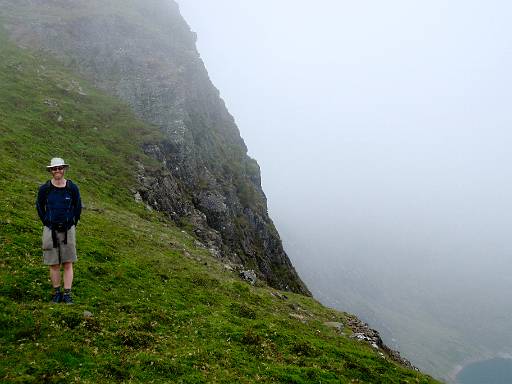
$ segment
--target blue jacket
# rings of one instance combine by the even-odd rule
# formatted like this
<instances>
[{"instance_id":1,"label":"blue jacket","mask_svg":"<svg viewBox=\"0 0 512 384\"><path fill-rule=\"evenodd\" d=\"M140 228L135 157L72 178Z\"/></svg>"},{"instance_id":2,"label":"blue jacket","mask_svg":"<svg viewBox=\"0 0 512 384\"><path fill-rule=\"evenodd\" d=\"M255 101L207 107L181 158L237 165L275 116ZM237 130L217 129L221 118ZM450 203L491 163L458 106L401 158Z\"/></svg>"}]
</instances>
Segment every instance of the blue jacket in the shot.
<instances>
[{"instance_id":1,"label":"blue jacket","mask_svg":"<svg viewBox=\"0 0 512 384\"><path fill-rule=\"evenodd\" d=\"M67 230L77 224L80 218L82 207L79 189L71 180L67 180L65 187L60 188L55 186L49 181L39 187L38 195L36 201L36 207L39 216L43 224L48 228L53 229L58 225L64 225Z\"/></svg>"}]
</instances>

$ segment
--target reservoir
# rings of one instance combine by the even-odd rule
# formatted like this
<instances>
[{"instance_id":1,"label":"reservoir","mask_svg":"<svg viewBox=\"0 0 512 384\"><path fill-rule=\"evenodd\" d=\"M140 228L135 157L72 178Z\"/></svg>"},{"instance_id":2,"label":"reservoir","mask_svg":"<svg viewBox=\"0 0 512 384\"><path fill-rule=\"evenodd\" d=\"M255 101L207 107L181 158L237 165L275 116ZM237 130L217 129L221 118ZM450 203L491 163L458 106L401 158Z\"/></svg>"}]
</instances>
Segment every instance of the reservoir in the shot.
<instances>
[{"instance_id":1,"label":"reservoir","mask_svg":"<svg viewBox=\"0 0 512 384\"><path fill-rule=\"evenodd\" d=\"M457 384L512 384L512 359L498 358L472 363L466 366L459 373L457 376Z\"/></svg>"}]
</instances>

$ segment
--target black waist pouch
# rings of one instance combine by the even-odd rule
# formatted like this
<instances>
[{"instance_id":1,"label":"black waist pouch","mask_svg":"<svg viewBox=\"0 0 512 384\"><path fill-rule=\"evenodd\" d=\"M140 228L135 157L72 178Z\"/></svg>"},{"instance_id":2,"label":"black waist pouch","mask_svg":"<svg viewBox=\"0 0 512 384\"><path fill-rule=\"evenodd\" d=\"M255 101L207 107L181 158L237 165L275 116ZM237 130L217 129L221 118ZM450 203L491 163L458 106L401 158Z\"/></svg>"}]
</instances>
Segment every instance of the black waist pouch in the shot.
<instances>
[{"instance_id":1,"label":"black waist pouch","mask_svg":"<svg viewBox=\"0 0 512 384\"><path fill-rule=\"evenodd\" d=\"M67 227L65 223L57 223L52 226L52 237L54 249L58 247L57 235L55 234L58 232L65 233L63 244L67 244Z\"/></svg>"},{"instance_id":2,"label":"black waist pouch","mask_svg":"<svg viewBox=\"0 0 512 384\"><path fill-rule=\"evenodd\" d=\"M53 225L53 229L57 232L65 232L67 231L67 227L65 223L58 223Z\"/></svg>"}]
</instances>

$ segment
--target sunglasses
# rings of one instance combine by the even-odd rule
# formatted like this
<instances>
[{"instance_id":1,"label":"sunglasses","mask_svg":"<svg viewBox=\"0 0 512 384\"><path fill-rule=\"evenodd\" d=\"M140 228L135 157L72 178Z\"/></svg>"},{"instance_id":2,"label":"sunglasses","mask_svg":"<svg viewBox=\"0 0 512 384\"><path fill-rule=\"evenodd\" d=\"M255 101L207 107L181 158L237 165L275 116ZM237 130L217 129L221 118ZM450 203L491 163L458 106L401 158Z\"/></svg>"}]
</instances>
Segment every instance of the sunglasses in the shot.
<instances>
[{"instance_id":1,"label":"sunglasses","mask_svg":"<svg viewBox=\"0 0 512 384\"><path fill-rule=\"evenodd\" d=\"M52 172L57 171L65 170L63 169L66 167L62 166L58 166L54 167L50 168L50 169Z\"/></svg>"}]
</instances>

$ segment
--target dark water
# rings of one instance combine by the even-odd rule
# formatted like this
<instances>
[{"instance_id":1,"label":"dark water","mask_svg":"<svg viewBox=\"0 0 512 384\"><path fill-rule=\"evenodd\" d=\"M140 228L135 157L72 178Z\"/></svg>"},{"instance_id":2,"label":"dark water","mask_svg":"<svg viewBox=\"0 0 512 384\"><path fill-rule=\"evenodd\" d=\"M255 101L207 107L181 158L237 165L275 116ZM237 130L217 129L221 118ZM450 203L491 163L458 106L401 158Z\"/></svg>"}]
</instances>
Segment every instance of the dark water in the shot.
<instances>
[{"instance_id":1,"label":"dark water","mask_svg":"<svg viewBox=\"0 0 512 384\"><path fill-rule=\"evenodd\" d=\"M457 383L462 384L512 384L512 359L494 358L494 359L477 362L467 365L457 376Z\"/></svg>"}]
</instances>

